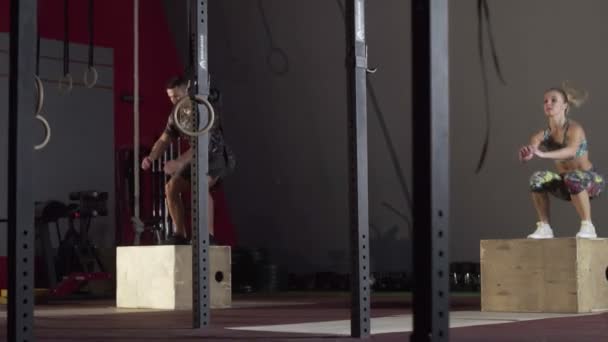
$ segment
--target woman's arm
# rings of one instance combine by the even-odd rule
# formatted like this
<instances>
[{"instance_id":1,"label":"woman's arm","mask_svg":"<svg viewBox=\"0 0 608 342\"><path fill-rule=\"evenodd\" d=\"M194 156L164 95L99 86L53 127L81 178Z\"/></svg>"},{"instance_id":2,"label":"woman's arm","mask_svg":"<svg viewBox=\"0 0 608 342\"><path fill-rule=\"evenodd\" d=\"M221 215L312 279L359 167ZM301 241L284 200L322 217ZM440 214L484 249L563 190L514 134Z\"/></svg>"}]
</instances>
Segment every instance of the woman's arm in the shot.
<instances>
[{"instance_id":1,"label":"woman's arm","mask_svg":"<svg viewBox=\"0 0 608 342\"><path fill-rule=\"evenodd\" d=\"M539 147L544 137L544 131L540 131L532 135L530 139L530 144L524 146L520 148L519 153L519 158L521 162L526 162L530 160L534 157L536 151Z\"/></svg>"},{"instance_id":2,"label":"woman's arm","mask_svg":"<svg viewBox=\"0 0 608 342\"><path fill-rule=\"evenodd\" d=\"M534 134L533 134L530 140L530 145L534 147L537 150L544 139L545 132L546 131L542 130L538 132Z\"/></svg>"}]
</instances>

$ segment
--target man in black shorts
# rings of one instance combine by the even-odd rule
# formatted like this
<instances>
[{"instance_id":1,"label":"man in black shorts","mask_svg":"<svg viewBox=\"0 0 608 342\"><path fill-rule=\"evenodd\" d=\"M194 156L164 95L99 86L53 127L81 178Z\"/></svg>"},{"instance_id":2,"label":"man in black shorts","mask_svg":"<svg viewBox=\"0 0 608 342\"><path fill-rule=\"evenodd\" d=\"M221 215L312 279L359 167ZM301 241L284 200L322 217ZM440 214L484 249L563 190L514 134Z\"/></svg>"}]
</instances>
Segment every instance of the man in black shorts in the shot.
<instances>
[{"instance_id":1,"label":"man in black shorts","mask_svg":"<svg viewBox=\"0 0 608 342\"><path fill-rule=\"evenodd\" d=\"M188 244L189 240L186 234L184 205L180 195L190 189L190 168L193 157L193 152L190 148L176 159L165 163L164 172L172 177L165 185L167 205L174 227L174 234L164 243L169 244ZM233 166L233 155L226 145L222 133L220 120L217 116L214 124L209 133L209 149L208 153L209 165L207 176L210 191L228 172ZM151 166L153 161L159 158L171 143L175 139L182 134L175 125L173 115L169 115L165 129L161 136L154 144L149 155L143 158L141 168L147 171ZM188 95L188 80L182 77L174 77L167 84L166 91L171 102L175 104L183 97ZM213 236L213 199L208 191L208 224L211 244L215 243Z\"/></svg>"}]
</instances>

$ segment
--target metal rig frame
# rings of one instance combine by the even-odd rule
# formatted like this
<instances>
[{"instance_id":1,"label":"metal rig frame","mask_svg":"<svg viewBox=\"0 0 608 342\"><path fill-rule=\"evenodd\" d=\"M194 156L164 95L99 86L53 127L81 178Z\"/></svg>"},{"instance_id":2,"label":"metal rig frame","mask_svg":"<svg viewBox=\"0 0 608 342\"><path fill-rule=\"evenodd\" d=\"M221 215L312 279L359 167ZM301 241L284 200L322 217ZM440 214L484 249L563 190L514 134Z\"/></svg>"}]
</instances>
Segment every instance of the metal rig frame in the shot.
<instances>
[{"instance_id":1,"label":"metal rig frame","mask_svg":"<svg viewBox=\"0 0 608 342\"><path fill-rule=\"evenodd\" d=\"M413 96L414 178L414 271L416 275L414 287L414 329L411 341L447 341L449 337L448 277L449 135L448 0L412 0ZM10 0L9 140L8 185L8 235L9 262L8 340L20 341L34 341L34 204L32 183L34 110L34 85L37 0ZM349 197L351 257L351 337L363 338L370 336L370 274L367 149L367 104L366 97L367 47L365 33L365 0L346 0L346 37L348 113ZM210 324L209 265L209 245L207 219L207 162L208 135L202 135L193 145L196 151L193 167L193 329L203 329ZM197 0L196 11L197 94L209 95L207 0Z\"/></svg>"}]
</instances>

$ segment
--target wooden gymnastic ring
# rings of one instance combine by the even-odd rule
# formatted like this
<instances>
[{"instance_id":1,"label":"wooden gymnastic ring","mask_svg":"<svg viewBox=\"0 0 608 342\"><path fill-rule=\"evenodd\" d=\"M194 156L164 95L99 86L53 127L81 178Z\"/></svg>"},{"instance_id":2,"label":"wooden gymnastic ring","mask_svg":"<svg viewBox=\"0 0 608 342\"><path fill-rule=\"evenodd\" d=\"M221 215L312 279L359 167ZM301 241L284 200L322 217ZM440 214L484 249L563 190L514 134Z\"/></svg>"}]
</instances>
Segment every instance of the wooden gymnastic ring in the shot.
<instances>
[{"instance_id":1,"label":"wooden gymnastic ring","mask_svg":"<svg viewBox=\"0 0 608 342\"><path fill-rule=\"evenodd\" d=\"M84 75L84 83L87 88L93 88L96 84L98 80L98 73L95 67L94 66L90 66L85 70ZM92 80L89 80L89 71L92 75Z\"/></svg>"},{"instance_id":2,"label":"wooden gymnastic ring","mask_svg":"<svg viewBox=\"0 0 608 342\"><path fill-rule=\"evenodd\" d=\"M182 133L186 135L195 137L200 136L208 132L212 127L214 123L215 119L215 113L212 105L203 96L199 95L195 95L193 96L186 96L179 100L174 106L172 115L175 123L177 127ZM179 119L179 113L184 104L188 101L191 101L198 104L202 104L207 107L209 116L207 124L202 128L195 131L190 131L184 126L182 124Z\"/></svg>"},{"instance_id":3,"label":"wooden gymnastic ring","mask_svg":"<svg viewBox=\"0 0 608 342\"><path fill-rule=\"evenodd\" d=\"M42 82L40 78L36 75L35 76L35 108L35 115L39 115L41 112L43 107L44 99L44 87Z\"/></svg>"},{"instance_id":4,"label":"wooden gymnastic ring","mask_svg":"<svg viewBox=\"0 0 608 342\"><path fill-rule=\"evenodd\" d=\"M45 129L45 137L42 143L38 145L35 145L34 148L36 150L40 150L44 148L49 143L51 136L51 129L49 124L47 120L42 116L38 114L34 117L43 123L43 125Z\"/></svg>"},{"instance_id":5,"label":"wooden gymnastic ring","mask_svg":"<svg viewBox=\"0 0 608 342\"><path fill-rule=\"evenodd\" d=\"M64 75L58 80L59 88L60 92L64 92L67 93L71 91L73 87L73 80L70 74L69 73ZM66 80L67 84L67 86L65 86L64 80Z\"/></svg>"}]
</instances>

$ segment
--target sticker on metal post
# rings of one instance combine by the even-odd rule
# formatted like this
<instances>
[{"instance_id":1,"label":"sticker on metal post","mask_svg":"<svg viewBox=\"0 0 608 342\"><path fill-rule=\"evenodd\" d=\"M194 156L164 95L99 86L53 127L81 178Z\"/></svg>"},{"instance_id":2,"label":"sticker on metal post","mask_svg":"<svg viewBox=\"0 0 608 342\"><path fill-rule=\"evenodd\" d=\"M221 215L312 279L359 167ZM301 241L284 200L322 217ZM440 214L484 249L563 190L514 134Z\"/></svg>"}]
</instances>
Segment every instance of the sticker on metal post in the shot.
<instances>
[{"instance_id":1,"label":"sticker on metal post","mask_svg":"<svg viewBox=\"0 0 608 342\"><path fill-rule=\"evenodd\" d=\"M207 61L206 50L205 37L204 35L200 35L200 45L199 49L200 53L200 58L199 65L202 69L207 70Z\"/></svg>"},{"instance_id":2,"label":"sticker on metal post","mask_svg":"<svg viewBox=\"0 0 608 342\"><path fill-rule=\"evenodd\" d=\"M364 42L365 40L365 26L364 7L363 0L358 0L356 3L355 17L356 31L356 39L359 41Z\"/></svg>"}]
</instances>

